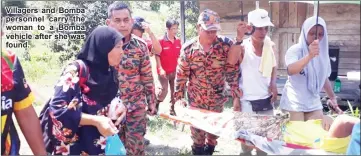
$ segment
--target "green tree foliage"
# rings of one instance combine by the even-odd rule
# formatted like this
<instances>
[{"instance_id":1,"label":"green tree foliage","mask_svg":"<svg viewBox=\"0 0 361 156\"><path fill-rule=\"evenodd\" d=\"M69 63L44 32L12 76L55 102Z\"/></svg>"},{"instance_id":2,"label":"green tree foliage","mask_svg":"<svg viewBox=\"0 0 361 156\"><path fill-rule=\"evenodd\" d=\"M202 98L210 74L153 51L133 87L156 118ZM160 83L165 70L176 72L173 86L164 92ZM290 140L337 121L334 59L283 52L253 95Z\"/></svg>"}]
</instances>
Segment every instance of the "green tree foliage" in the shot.
<instances>
[{"instance_id":1,"label":"green tree foliage","mask_svg":"<svg viewBox=\"0 0 361 156\"><path fill-rule=\"evenodd\" d=\"M154 11L158 12L161 6L161 5L160 1L153 1L150 3L150 7L152 11Z\"/></svg>"},{"instance_id":2,"label":"green tree foliage","mask_svg":"<svg viewBox=\"0 0 361 156\"><path fill-rule=\"evenodd\" d=\"M185 1L185 27L186 33L185 31L186 39L187 40L188 40L196 36L197 36L197 32L196 25L198 19L199 13L199 1ZM169 6L169 13L168 18L171 18L180 21L180 2L178 1L161 1L163 5Z\"/></svg>"},{"instance_id":3,"label":"green tree foliage","mask_svg":"<svg viewBox=\"0 0 361 156\"><path fill-rule=\"evenodd\" d=\"M194 1L194 0L192 1L185 1L185 12L186 28L185 26L186 34L186 38L189 39L194 37L197 36L197 30L196 26L198 19L199 14L199 10L200 6L199 5L199 1Z\"/></svg>"}]
</instances>

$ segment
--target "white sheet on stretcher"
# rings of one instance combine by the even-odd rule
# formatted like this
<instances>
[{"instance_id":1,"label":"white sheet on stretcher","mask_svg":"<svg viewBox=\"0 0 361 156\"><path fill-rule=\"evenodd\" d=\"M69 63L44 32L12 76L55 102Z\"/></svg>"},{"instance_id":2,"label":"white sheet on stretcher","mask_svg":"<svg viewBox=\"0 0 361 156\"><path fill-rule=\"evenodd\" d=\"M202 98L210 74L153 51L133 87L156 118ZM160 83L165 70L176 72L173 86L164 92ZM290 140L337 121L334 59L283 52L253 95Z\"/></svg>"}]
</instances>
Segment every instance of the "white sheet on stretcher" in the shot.
<instances>
[{"instance_id":1,"label":"white sheet on stretcher","mask_svg":"<svg viewBox=\"0 0 361 156\"><path fill-rule=\"evenodd\" d=\"M224 113L215 113L210 116L208 115L203 116L195 110L187 110L186 112L184 108L177 108L180 112L178 117L182 118L183 120L190 121L193 126L200 129L204 130L207 132L226 139L233 140L240 138L246 140L246 145L254 146L271 155L337 155L337 154L324 151L320 149L295 149L284 146L284 142L276 140L268 141L266 137L255 135L251 133L247 133L247 131L234 131L233 127L234 122L226 122L233 118L232 114ZM222 119L217 122L219 123L207 123L210 121L217 121L216 119L222 117ZM198 118L195 120L191 120L193 119Z\"/></svg>"}]
</instances>

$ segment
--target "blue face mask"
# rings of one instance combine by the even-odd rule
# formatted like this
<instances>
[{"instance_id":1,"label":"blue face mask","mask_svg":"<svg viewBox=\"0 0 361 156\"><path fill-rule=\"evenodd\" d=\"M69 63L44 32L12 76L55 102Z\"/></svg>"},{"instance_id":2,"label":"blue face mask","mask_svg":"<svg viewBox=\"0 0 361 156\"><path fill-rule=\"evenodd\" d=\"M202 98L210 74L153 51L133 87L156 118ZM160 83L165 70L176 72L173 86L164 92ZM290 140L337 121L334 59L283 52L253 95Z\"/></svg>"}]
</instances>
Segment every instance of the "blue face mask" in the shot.
<instances>
[{"instance_id":1,"label":"blue face mask","mask_svg":"<svg viewBox=\"0 0 361 156\"><path fill-rule=\"evenodd\" d=\"M126 155L126 151L124 146L121 140L120 139L118 134L115 134L115 135L107 137L106 141L105 154L106 155Z\"/></svg>"}]
</instances>

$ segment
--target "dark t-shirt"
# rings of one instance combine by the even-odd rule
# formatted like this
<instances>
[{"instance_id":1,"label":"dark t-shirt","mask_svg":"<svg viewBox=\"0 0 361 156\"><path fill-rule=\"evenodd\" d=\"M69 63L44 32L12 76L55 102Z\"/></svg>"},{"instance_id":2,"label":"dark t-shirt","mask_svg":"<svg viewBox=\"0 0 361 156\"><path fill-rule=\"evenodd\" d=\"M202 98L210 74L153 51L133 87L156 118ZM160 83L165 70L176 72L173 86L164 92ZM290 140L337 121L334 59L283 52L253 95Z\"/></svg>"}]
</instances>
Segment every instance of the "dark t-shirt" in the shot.
<instances>
[{"instance_id":1,"label":"dark t-shirt","mask_svg":"<svg viewBox=\"0 0 361 156\"><path fill-rule=\"evenodd\" d=\"M12 120L12 115L14 111L18 111L31 106L34 100L34 96L33 96L30 88L26 82L22 68L20 63L17 57L12 52L2 50L1 65L2 65L1 76L1 132L2 138L1 142L2 146L2 155L19 155L20 143L19 138L16 129ZM2 133L8 131L7 135ZM4 136L5 140L2 140Z\"/></svg>"}]
</instances>

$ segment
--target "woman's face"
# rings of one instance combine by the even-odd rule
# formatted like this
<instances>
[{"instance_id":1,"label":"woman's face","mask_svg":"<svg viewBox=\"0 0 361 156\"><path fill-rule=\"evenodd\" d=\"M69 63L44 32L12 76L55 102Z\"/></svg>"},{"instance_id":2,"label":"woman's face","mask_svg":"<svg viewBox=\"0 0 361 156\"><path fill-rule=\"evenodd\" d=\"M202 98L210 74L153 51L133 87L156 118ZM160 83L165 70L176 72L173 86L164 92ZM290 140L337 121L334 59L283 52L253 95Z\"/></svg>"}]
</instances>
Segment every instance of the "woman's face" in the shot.
<instances>
[{"instance_id":1,"label":"woman's face","mask_svg":"<svg viewBox=\"0 0 361 156\"><path fill-rule=\"evenodd\" d=\"M311 28L307 35L307 41L308 45L310 44L315 40L316 36L316 27L317 27L317 38L320 42L323 39L324 35L324 31L323 26L317 25L319 26L314 26Z\"/></svg>"},{"instance_id":2,"label":"woman's face","mask_svg":"<svg viewBox=\"0 0 361 156\"><path fill-rule=\"evenodd\" d=\"M108 54L108 61L110 66L116 66L120 64L121 59L123 55L123 48L122 50L123 43L121 40L119 43L115 45L115 46Z\"/></svg>"}]
</instances>

